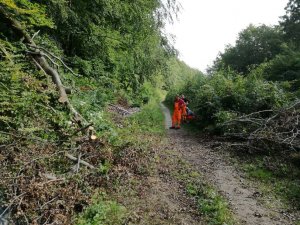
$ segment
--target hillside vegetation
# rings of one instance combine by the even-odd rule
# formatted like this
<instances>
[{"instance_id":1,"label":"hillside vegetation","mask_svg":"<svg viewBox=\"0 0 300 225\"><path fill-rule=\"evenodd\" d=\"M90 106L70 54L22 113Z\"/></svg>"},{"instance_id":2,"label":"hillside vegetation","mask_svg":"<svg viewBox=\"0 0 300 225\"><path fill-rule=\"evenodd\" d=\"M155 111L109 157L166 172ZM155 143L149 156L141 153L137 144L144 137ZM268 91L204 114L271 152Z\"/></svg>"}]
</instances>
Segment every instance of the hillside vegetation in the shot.
<instances>
[{"instance_id":1,"label":"hillside vegetation","mask_svg":"<svg viewBox=\"0 0 300 225\"><path fill-rule=\"evenodd\" d=\"M122 224L126 218L126 210L106 194L122 173L118 168L142 174L144 169L138 161L143 160L143 151L129 136L143 127L143 123L151 124L145 127L155 132L156 128L152 126L151 104L157 115L157 103L162 97L162 87L167 88L170 74L169 59L176 57L176 52L162 33L165 23L172 20L178 10L176 1L169 1L165 4L158 0L119 1L113 0L87 1L83 0L69 1L58 1L0 0L0 157L1 167L0 178L0 219L8 218L15 224L74 224L76 220L78 224ZM140 118L124 124L125 118L111 115L127 112L131 107L142 107L143 103L149 105L144 121ZM123 128L133 133L122 136ZM130 128L132 122L140 125ZM134 152L132 157L127 155L130 151Z\"/></svg>"}]
</instances>

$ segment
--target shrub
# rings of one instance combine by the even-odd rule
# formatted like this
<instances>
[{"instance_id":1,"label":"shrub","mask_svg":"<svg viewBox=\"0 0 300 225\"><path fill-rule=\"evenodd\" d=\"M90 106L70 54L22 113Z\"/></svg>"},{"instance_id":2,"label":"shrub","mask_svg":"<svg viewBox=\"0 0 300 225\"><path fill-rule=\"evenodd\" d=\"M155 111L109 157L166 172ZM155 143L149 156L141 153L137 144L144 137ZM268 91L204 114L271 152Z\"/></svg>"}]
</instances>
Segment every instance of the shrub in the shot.
<instances>
[{"instance_id":1,"label":"shrub","mask_svg":"<svg viewBox=\"0 0 300 225\"><path fill-rule=\"evenodd\" d=\"M250 73L247 77L242 76L231 71L222 70L217 72L211 76L196 80L196 82L187 82L184 86L179 89L170 91L167 97L167 101L170 103L174 97L174 93L183 93L190 101L190 108L195 112L199 119L198 121L200 128L205 128L210 127L210 130L220 131L218 125L239 116L250 113L263 110L278 108L288 101L288 95L281 89L277 83L264 80L262 74L264 70L260 68L257 68Z\"/></svg>"}]
</instances>

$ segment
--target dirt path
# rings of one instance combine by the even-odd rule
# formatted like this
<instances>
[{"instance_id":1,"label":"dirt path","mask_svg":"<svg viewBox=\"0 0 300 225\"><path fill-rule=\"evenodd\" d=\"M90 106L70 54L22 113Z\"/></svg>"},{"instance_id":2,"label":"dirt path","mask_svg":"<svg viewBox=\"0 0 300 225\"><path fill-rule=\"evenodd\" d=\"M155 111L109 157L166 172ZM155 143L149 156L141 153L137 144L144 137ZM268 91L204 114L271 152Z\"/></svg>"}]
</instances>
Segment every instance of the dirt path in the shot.
<instances>
[{"instance_id":1,"label":"dirt path","mask_svg":"<svg viewBox=\"0 0 300 225\"><path fill-rule=\"evenodd\" d=\"M258 191L246 184L241 175L231 164L226 156L218 152L218 153L207 147L198 139L193 135L183 130L168 130L168 138L173 150L179 152L185 160L191 163L199 173L203 174L206 179L227 199L234 214L241 224L254 225L283 225L294 224L291 222L286 220L280 212L280 209L270 209L265 207L258 201L257 196ZM160 106L165 115L166 128L168 129L171 124L171 119L169 110L163 105Z\"/></svg>"}]
</instances>

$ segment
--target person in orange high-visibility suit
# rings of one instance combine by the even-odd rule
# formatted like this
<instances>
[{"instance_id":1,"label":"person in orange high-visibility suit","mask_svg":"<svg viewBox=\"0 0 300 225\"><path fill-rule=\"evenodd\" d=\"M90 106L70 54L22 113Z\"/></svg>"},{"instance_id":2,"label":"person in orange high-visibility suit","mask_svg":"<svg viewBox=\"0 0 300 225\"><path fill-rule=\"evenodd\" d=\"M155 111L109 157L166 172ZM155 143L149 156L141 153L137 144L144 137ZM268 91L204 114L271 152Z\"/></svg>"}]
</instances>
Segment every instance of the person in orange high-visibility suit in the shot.
<instances>
[{"instance_id":1,"label":"person in orange high-visibility suit","mask_svg":"<svg viewBox=\"0 0 300 225\"><path fill-rule=\"evenodd\" d=\"M182 118L181 119L182 113L182 108L184 104L184 101L183 100L178 97L180 96L176 96L175 98L174 105L174 110L172 118L172 127L169 128L172 129L180 129L181 120Z\"/></svg>"}]
</instances>

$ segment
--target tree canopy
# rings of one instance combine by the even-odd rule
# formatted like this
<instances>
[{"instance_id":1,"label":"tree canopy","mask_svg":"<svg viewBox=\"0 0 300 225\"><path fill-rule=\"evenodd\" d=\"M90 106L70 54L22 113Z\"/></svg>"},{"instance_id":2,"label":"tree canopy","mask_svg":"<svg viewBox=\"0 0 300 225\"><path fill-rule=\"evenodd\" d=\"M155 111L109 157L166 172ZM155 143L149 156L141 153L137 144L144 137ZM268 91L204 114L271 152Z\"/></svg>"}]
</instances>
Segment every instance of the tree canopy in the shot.
<instances>
[{"instance_id":1,"label":"tree canopy","mask_svg":"<svg viewBox=\"0 0 300 225\"><path fill-rule=\"evenodd\" d=\"M289 1L285 9L286 10L286 14L282 17L282 19L280 23L283 28L286 38L292 42L299 47L300 47L300 1L298 0L289 0Z\"/></svg>"},{"instance_id":2,"label":"tree canopy","mask_svg":"<svg viewBox=\"0 0 300 225\"><path fill-rule=\"evenodd\" d=\"M281 45L283 42L283 35L281 31L280 27L271 27L264 25L258 26L250 25L241 32L240 32L236 41L235 46L228 45L223 54L222 52L215 62L215 67L218 68L225 67L223 68L229 67L235 70L240 73L247 74L252 67L256 67L260 64L273 58L281 51Z\"/></svg>"}]
</instances>

